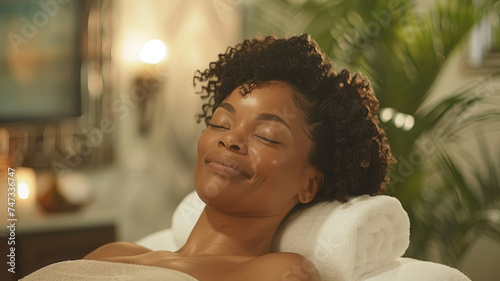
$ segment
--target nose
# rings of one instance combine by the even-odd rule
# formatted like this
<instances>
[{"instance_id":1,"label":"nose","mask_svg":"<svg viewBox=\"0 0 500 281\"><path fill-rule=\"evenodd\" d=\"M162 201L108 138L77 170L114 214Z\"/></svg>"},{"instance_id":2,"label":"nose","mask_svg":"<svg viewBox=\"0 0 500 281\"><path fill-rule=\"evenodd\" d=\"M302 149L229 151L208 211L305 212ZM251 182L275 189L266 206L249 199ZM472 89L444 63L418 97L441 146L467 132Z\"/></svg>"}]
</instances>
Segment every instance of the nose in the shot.
<instances>
[{"instance_id":1,"label":"nose","mask_svg":"<svg viewBox=\"0 0 500 281\"><path fill-rule=\"evenodd\" d=\"M240 154L247 154L248 148L247 150L247 146L240 136L237 135L236 132L229 132L222 137L221 138L218 143L219 147L224 147L229 150Z\"/></svg>"}]
</instances>

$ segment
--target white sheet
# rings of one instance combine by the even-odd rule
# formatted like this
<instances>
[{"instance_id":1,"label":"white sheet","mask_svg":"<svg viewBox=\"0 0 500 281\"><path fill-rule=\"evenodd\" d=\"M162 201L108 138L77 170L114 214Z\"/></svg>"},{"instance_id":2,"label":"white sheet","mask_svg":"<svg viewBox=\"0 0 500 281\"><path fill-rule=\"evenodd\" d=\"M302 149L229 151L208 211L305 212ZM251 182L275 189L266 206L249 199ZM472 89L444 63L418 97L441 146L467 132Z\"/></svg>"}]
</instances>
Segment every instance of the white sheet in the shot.
<instances>
[{"instance_id":1,"label":"white sheet","mask_svg":"<svg viewBox=\"0 0 500 281\"><path fill-rule=\"evenodd\" d=\"M146 280L192 281L198 281L195 278L185 273L174 270L163 268L139 265L122 263L88 260L77 260L73 261L66 261L53 264L40 269L20 280L25 281L77 281L92 280L97 281L114 280L118 281L125 280L135 280L139 281Z\"/></svg>"}]
</instances>

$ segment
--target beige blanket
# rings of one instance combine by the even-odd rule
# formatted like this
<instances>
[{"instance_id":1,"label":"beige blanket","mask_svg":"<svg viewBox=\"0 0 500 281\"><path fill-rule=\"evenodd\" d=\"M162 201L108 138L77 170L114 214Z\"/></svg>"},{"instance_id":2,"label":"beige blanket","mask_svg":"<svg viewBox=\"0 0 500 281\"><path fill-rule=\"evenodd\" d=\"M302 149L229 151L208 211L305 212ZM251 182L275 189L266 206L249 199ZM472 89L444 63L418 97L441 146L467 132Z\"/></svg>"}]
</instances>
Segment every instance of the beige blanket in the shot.
<instances>
[{"instance_id":1,"label":"beige blanket","mask_svg":"<svg viewBox=\"0 0 500 281\"><path fill-rule=\"evenodd\" d=\"M53 264L40 269L20 280L25 281L36 281L40 280L61 281L74 281L93 280L97 281L110 280L118 281L125 280L158 280L181 281L198 281L195 278L185 273L169 269L156 267L121 263L99 261L87 260L76 260L74 261L66 261Z\"/></svg>"}]
</instances>

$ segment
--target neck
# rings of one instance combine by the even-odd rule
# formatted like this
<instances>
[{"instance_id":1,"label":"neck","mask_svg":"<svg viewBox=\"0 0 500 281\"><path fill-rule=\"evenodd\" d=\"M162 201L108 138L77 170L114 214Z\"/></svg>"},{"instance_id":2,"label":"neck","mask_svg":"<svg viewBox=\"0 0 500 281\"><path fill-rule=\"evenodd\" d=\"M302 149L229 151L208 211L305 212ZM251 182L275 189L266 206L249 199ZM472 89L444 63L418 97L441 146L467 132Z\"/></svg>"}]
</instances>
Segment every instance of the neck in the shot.
<instances>
[{"instance_id":1,"label":"neck","mask_svg":"<svg viewBox=\"0 0 500 281\"><path fill-rule=\"evenodd\" d=\"M227 255L250 256L260 256L271 252L271 244L274 236L281 222L287 213L266 217L247 217L224 213L220 212L213 208L206 206L185 245L176 252L186 255Z\"/></svg>"}]
</instances>

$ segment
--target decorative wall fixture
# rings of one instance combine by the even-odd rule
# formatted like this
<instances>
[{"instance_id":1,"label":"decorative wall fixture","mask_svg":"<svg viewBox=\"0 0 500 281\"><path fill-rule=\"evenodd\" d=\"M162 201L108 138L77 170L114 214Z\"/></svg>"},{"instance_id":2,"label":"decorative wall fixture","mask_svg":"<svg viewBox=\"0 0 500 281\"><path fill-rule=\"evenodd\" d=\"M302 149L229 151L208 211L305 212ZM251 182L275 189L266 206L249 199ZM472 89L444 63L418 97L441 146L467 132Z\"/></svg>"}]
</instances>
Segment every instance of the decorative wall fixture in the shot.
<instances>
[{"instance_id":1,"label":"decorative wall fixture","mask_svg":"<svg viewBox=\"0 0 500 281\"><path fill-rule=\"evenodd\" d=\"M24 0L22 1L1 1L0 6L0 31L8 36L1 38L0 58L5 64L0 64L0 85L2 89L0 96L0 164L38 168L51 169L58 175L82 167L109 162L112 158L111 143L113 132L111 108L111 0L64 1L62 5L59 1L47 1Z\"/></svg>"}]
</instances>

